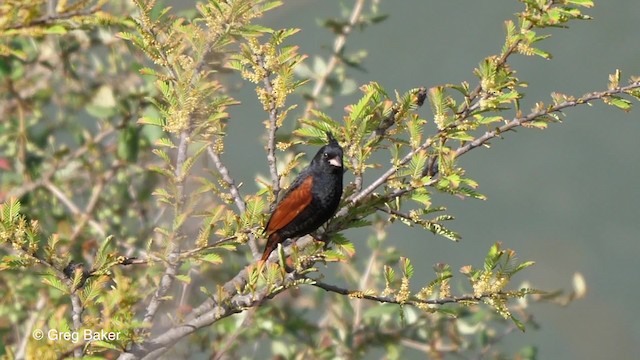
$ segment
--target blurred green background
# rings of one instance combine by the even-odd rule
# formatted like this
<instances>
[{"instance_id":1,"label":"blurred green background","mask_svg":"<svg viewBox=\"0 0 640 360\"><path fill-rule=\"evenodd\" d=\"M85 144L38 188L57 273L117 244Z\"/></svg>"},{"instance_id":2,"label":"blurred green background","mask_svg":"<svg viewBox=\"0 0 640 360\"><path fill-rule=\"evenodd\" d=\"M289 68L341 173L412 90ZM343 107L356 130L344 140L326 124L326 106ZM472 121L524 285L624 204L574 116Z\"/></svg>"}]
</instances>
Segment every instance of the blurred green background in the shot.
<instances>
[{"instance_id":1,"label":"blurred green background","mask_svg":"<svg viewBox=\"0 0 640 360\"><path fill-rule=\"evenodd\" d=\"M640 208L638 138L640 134L640 109L625 113L601 104L567 110L565 121L546 130L521 129L493 142L491 149L477 149L460 160L470 177L480 182L480 192L488 196L488 201L461 200L448 196L437 196L434 203L445 205L457 220L449 226L463 235L463 241L457 243L397 224L387 240L415 261L417 278L431 279L433 263L446 262L456 269L465 264L478 265L492 243L499 241L516 250L522 260L536 260L536 265L516 278L514 285L526 278L534 287L547 290L570 289L573 272L582 272L588 284L587 296L565 308L549 304L533 306L532 313L543 328L510 335L502 344L516 349L525 344L539 346L539 359L633 359L640 353L640 318L636 312L636 300L640 294L637 271L640 248L638 237ZM359 86L370 81L380 82L391 95L394 89L402 92L415 87L469 81L474 85L473 68L486 56L498 52L504 41L504 20L513 18L523 5L515 0L451 0L443 1L407 0L385 0L379 6L390 18L364 32L355 31L348 40L346 52L367 49L369 55L364 62L365 72L349 71ZM583 11L595 18L590 21L573 22L570 29L547 29L552 36L539 46L555 55L551 61L535 57L515 56L512 64L521 79L529 83L522 109L529 110L536 101L550 102L549 94L554 91L577 96L587 92L607 89L607 75L620 68L624 79L633 74L640 75L639 1L611 0L595 2L597 7ZM268 173L264 156L261 120L265 118L251 86L245 85L232 94L244 104L231 110L230 131L225 156L234 177L253 190L256 172ZM328 58L333 42L332 34L316 25L317 20L338 16L341 6L351 7L352 2L296 0L268 14L267 25L275 28L294 27L304 29L292 40L301 45L301 53ZM336 119L342 119L344 105L352 103L359 94L340 98L327 112ZM366 238L350 238L361 249ZM428 105L419 110L426 118L431 117ZM284 130L293 129L293 118L289 118Z\"/></svg>"}]
</instances>

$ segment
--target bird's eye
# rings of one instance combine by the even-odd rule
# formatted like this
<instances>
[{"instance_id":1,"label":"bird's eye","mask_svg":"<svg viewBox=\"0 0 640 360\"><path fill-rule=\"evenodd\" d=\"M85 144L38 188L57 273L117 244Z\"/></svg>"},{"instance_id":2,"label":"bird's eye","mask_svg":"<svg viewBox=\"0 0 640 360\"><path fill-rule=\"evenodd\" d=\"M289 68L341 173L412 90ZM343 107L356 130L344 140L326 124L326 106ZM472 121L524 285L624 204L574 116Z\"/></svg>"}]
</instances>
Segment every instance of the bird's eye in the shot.
<instances>
[{"instance_id":1,"label":"bird's eye","mask_svg":"<svg viewBox=\"0 0 640 360\"><path fill-rule=\"evenodd\" d=\"M326 158L330 155L329 154L325 152L324 154L323 152L323 157Z\"/></svg>"}]
</instances>

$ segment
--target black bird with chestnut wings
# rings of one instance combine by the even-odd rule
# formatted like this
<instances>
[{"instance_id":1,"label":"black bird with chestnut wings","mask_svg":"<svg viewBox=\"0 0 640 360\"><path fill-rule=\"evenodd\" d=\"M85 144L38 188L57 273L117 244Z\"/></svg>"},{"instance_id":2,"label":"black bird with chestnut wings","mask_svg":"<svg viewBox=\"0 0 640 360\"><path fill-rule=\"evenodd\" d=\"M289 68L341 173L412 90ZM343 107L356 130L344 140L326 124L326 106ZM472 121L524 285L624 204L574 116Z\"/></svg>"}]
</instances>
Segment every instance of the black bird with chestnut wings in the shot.
<instances>
[{"instance_id":1,"label":"black bird with chestnut wings","mask_svg":"<svg viewBox=\"0 0 640 360\"><path fill-rule=\"evenodd\" d=\"M282 198L277 204L264 230L268 239L261 260L265 261L276 247L287 239L301 237L314 231L331 218L337 211L343 191L343 150L331 133L327 131L328 144L323 146L316 154L308 167L301 172L291 185Z\"/></svg>"}]
</instances>

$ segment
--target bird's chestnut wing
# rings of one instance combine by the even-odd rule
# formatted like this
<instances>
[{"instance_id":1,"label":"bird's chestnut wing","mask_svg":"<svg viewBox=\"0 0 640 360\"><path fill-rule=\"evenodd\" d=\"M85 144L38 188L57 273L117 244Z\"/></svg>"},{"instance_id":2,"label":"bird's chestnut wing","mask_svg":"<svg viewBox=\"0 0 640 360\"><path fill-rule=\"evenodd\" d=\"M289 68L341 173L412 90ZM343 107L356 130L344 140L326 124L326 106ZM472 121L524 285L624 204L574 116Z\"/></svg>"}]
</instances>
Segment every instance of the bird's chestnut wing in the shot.
<instances>
[{"instance_id":1,"label":"bird's chestnut wing","mask_svg":"<svg viewBox=\"0 0 640 360\"><path fill-rule=\"evenodd\" d=\"M301 212L312 202L312 194L313 176L307 176L288 192L282 200L277 205L266 226L266 232L268 236L286 226Z\"/></svg>"}]
</instances>

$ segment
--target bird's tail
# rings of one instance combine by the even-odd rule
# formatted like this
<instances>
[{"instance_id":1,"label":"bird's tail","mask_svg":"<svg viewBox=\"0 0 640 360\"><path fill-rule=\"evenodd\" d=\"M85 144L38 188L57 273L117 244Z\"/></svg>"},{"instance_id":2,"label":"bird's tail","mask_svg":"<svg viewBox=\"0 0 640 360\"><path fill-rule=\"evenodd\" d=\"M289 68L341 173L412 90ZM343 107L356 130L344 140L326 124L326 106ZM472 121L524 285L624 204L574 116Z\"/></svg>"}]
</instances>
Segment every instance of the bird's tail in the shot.
<instances>
[{"instance_id":1,"label":"bird's tail","mask_svg":"<svg viewBox=\"0 0 640 360\"><path fill-rule=\"evenodd\" d=\"M261 258L262 261L266 261L269 257L272 251L277 247L278 243L282 242L282 240L280 235L276 233L272 233L268 238L265 248L265 249Z\"/></svg>"}]
</instances>

